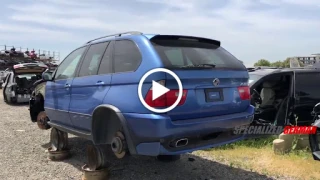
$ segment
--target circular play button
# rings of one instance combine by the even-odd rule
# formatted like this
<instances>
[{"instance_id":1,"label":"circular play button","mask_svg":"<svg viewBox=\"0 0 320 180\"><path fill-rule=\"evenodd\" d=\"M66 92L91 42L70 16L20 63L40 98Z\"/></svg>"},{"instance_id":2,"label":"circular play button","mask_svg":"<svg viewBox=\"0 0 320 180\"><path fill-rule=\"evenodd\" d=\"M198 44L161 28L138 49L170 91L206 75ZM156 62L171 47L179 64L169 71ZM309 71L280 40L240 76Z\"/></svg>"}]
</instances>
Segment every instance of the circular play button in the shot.
<instances>
[{"instance_id":1,"label":"circular play button","mask_svg":"<svg viewBox=\"0 0 320 180\"><path fill-rule=\"evenodd\" d=\"M182 84L178 76L173 72L167 69L163 68L157 68L149 71L145 74L144 74L140 80L138 87L138 92L139 98L142 104L149 110L156 113L165 113L172 110L173 109L178 105L182 97L183 93L183 89ZM162 109L157 109L147 104L142 94L142 86L147 77L156 72L164 72L170 74L177 82L179 90L178 92L178 96L175 102L170 106L166 108ZM152 101L154 101L158 99L160 97L164 95L170 91L170 89L169 89L162 84L159 83L153 80L152 81Z\"/></svg>"}]
</instances>

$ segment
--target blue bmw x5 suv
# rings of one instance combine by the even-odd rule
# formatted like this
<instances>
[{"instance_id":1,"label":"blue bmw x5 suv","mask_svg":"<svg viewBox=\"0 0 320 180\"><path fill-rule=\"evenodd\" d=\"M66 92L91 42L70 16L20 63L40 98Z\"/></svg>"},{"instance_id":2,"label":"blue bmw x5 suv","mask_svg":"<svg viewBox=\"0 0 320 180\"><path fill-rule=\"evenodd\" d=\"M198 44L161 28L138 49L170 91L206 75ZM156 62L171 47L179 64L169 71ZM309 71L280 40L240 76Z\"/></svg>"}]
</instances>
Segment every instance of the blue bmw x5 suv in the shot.
<instances>
[{"instance_id":1,"label":"blue bmw x5 suv","mask_svg":"<svg viewBox=\"0 0 320 180\"><path fill-rule=\"evenodd\" d=\"M232 55L220 46L220 41L199 37L171 35L145 34L138 32L129 32L106 36L92 40L70 53L60 64L52 75L43 72L43 80L38 82L30 101L30 113L32 121L37 123L41 129L51 129L52 141L58 149L66 148L66 138L61 138L63 133L70 133L91 140L96 148L108 144L118 158L122 158L127 153L141 155L156 156L161 159L174 159L181 154L207 148L219 146L238 141L243 139L243 135L233 134L233 128L242 125L249 125L253 119L254 109L250 104L250 91L248 85L248 72L244 65ZM179 77L183 87L183 95L176 108L166 113L155 113L147 109L141 102L138 95L138 85L140 80L145 73L156 68L165 68L173 72ZM145 102L150 106L156 108L165 108L170 106L177 100L178 92L178 86L176 80L171 76L163 72L151 74L144 82L141 89ZM152 92L152 80L170 89L168 93L153 101L151 96Z\"/></svg>"}]
</instances>

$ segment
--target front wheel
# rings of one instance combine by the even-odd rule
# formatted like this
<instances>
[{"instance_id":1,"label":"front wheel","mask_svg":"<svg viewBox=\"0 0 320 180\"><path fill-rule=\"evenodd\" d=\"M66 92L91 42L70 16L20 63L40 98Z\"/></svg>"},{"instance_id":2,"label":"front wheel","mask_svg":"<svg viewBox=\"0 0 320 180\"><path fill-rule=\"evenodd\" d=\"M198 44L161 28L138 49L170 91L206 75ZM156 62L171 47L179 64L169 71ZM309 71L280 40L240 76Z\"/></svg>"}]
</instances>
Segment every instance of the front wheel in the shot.
<instances>
[{"instance_id":1,"label":"front wheel","mask_svg":"<svg viewBox=\"0 0 320 180\"><path fill-rule=\"evenodd\" d=\"M164 162L171 162L179 160L181 157L181 155L159 155L158 157L157 155L157 160Z\"/></svg>"}]
</instances>

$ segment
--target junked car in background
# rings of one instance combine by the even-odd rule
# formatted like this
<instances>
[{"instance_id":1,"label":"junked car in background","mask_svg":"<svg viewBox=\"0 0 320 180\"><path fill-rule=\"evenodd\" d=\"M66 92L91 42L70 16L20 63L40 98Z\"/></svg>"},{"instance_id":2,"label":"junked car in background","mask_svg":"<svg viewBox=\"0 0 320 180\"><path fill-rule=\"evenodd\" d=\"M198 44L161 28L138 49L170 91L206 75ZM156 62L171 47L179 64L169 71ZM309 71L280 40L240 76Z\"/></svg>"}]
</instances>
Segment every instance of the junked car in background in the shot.
<instances>
[{"instance_id":1,"label":"junked car in background","mask_svg":"<svg viewBox=\"0 0 320 180\"><path fill-rule=\"evenodd\" d=\"M7 69L3 70L4 71L0 70L0 89L4 88L2 87L5 80L5 78L9 72L10 70L8 67Z\"/></svg>"},{"instance_id":2,"label":"junked car in background","mask_svg":"<svg viewBox=\"0 0 320 180\"><path fill-rule=\"evenodd\" d=\"M280 126L287 125L309 125L313 123L313 115L310 113L315 105L320 101L320 87L316 82L320 82L320 70L315 68L294 68L270 69L264 68L266 69L258 69L249 71L249 82L251 93L251 104L255 106L255 114L253 124L272 125L276 125Z\"/></svg>"},{"instance_id":3,"label":"junked car in background","mask_svg":"<svg viewBox=\"0 0 320 180\"><path fill-rule=\"evenodd\" d=\"M18 64L13 66L12 71L8 72L4 81L3 86L3 97L5 102L10 103L16 103L29 102L30 97L32 90L33 83L40 79L42 74L47 68L47 66L35 63L27 63L23 64Z\"/></svg>"}]
</instances>

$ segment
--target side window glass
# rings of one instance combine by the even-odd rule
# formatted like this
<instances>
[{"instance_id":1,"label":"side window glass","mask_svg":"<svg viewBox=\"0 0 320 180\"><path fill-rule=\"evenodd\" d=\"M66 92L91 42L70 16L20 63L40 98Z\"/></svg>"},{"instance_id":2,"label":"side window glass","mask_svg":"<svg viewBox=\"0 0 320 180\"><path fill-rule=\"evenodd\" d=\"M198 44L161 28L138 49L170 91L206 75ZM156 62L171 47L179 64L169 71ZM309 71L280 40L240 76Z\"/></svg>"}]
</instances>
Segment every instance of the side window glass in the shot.
<instances>
[{"instance_id":1,"label":"side window glass","mask_svg":"<svg viewBox=\"0 0 320 180\"><path fill-rule=\"evenodd\" d=\"M115 45L114 54L114 66L115 72L125 72L134 71L137 69L141 62L142 57L140 53L138 48L134 42L127 40L118 40L120 41L116 41Z\"/></svg>"},{"instance_id":2,"label":"side window glass","mask_svg":"<svg viewBox=\"0 0 320 180\"><path fill-rule=\"evenodd\" d=\"M109 42L105 42L103 43L95 44L91 45L85 56L84 60L81 66L79 74L79 77L84 76L96 75L98 71L99 65L105 51Z\"/></svg>"},{"instance_id":3,"label":"side window glass","mask_svg":"<svg viewBox=\"0 0 320 180\"><path fill-rule=\"evenodd\" d=\"M58 67L55 73L55 80L72 78L74 77L75 71L80 60L86 48L85 46L74 51L66 57L63 61Z\"/></svg>"},{"instance_id":4,"label":"side window glass","mask_svg":"<svg viewBox=\"0 0 320 180\"><path fill-rule=\"evenodd\" d=\"M295 81L295 87L296 95L299 97L300 101L320 100L319 85L316 83L314 82L320 82L320 74L318 73L298 73L300 74L296 74Z\"/></svg>"},{"instance_id":5,"label":"side window glass","mask_svg":"<svg viewBox=\"0 0 320 180\"><path fill-rule=\"evenodd\" d=\"M107 49L104 54L99 67L98 74L108 74L112 73L112 62L111 64L112 60L113 43L114 42L110 42L108 46L107 45Z\"/></svg>"}]
</instances>

